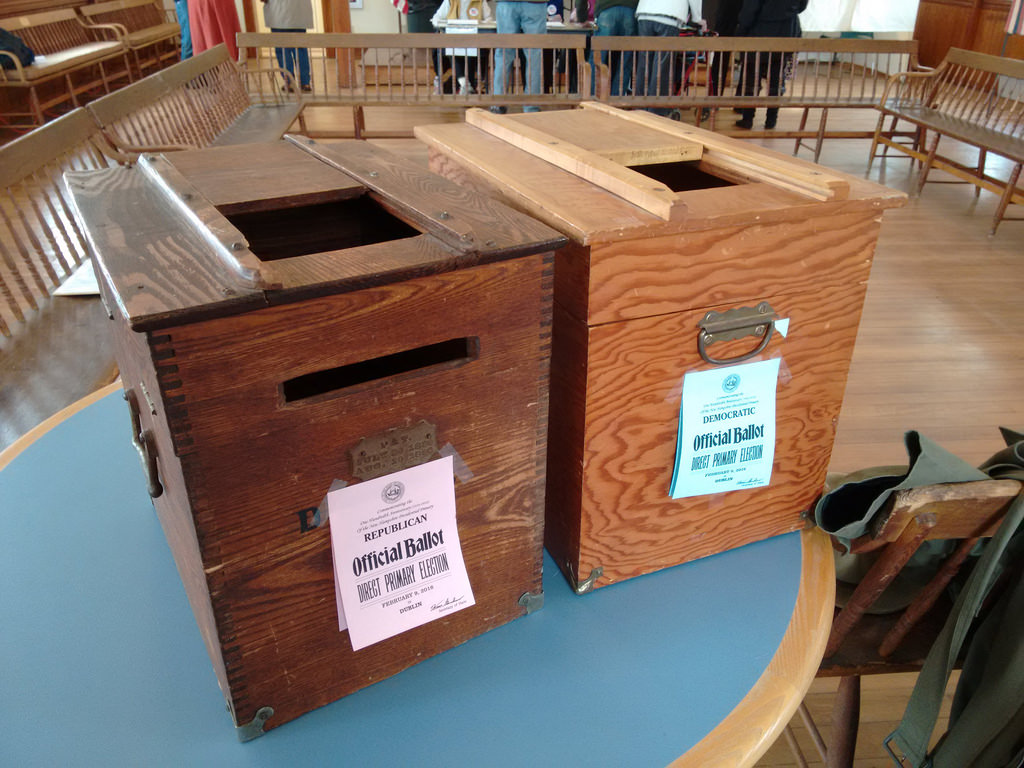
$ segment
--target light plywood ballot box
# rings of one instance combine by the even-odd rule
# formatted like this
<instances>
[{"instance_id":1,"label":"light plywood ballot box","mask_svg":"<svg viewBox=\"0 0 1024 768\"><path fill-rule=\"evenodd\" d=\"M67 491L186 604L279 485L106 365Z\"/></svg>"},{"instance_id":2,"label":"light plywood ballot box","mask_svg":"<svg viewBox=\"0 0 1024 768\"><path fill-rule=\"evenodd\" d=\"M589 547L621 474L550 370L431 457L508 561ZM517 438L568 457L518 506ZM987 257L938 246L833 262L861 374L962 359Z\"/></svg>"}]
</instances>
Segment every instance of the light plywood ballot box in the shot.
<instances>
[{"instance_id":1,"label":"light plywood ballot box","mask_svg":"<svg viewBox=\"0 0 1024 768\"><path fill-rule=\"evenodd\" d=\"M503 201L553 226L571 239L556 255L550 429L545 544L579 593L799 528L823 485L883 211L903 204L905 195L847 175L644 112L626 112L598 104L583 104L579 109L499 116L470 110L465 123L417 127L416 136L428 145L432 170ZM777 366L774 422L750 420L725 430L712 425L691 441L679 440L684 386L708 379L695 374L734 367L741 378L765 361ZM671 492L678 442L681 474L742 478L742 462L760 457L771 477L766 484L686 495Z\"/></svg>"},{"instance_id":2,"label":"light plywood ballot box","mask_svg":"<svg viewBox=\"0 0 1024 768\"><path fill-rule=\"evenodd\" d=\"M135 167L69 175L67 181L92 248L133 422L131 431L146 468L150 491L241 739L248 739L540 607L543 504L553 250L566 242L556 231L495 201L482 199L406 160L361 141L321 145L299 139L143 157ZM457 530L475 604L356 651L338 624L329 522L320 503L336 480L351 486L438 458L452 455Z\"/></svg>"}]
</instances>

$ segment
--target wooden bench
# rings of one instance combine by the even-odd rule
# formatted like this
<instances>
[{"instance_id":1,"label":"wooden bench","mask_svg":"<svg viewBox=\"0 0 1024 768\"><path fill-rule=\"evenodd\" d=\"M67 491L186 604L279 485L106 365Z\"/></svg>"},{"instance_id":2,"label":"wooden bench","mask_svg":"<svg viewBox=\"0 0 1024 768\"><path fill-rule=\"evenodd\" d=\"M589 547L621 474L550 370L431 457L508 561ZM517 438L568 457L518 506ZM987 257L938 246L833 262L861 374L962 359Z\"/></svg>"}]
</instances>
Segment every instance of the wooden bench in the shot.
<instances>
[{"instance_id":1,"label":"wooden bench","mask_svg":"<svg viewBox=\"0 0 1024 768\"><path fill-rule=\"evenodd\" d=\"M870 150L869 169L881 146L883 157L891 147L922 163L918 179L918 192L922 190L932 168L938 168L974 185L1000 195L991 230L994 234L1010 203L1024 203L1024 192L1018 187L1024 155L1024 62L951 47L942 63L932 72L901 72L890 77L878 106L880 114ZM940 141L944 136L978 149L978 163L973 167L938 152ZM903 120L915 126L914 140L908 144L894 140L883 128L888 119L892 126ZM986 160L990 152L1011 161L1008 179L1002 180L986 172Z\"/></svg>"},{"instance_id":2,"label":"wooden bench","mask_svg":"<svg viewBox=\"0 0 1024 768\"><path fill-rule=\"evenodd\" d=\"M599 72L595 78L598 100L625 108L694 109L698 126L706 121L713 131L718 125L720 112L735 120L731 109L797 108L803 111L798 130L737 130L735 135L747 137L795 138L795 153L803 146L811 148L817 162L825 138L872 138L872 129L830 128L827 121L831 110L843 108L875 109L890 74L917 68L918 41L851 38L788 38L684 37L663 38L594 36L590 46ZM646 55L652 59L661 52L673 58L669 82L661 84L668 95L622 94L621 82L618 95L611 95L611 78L607 62L611 56L624 57L632 62L629 73L634 78ZM753 69L781 69L784 73L783 93L769 96L767 85L758 84L752 96L741 93L742 61L750 62ZM820 110L817 125L808 127L811 110Z\"/></svg>"},{"instance_id":3,"label":"wooden bench","mask_svg":"<svg viewBox=\"0 0 1024 768\"><path fill-rule=\"evenodd\" d=\"M91 102L87 108L115 152L128 157L143 152L198 148L214 145L271 141L281 137L297 118L302 123L303 104L297 93L286 93L272 83L281 77L279 70L272 68L264 71L242 70L230 58L225 45L221 44L182 62L177 63L115 92Z\"/></svg>"},{"instance_id":4,"label":"wooden bench","mask_svg":"<svg viewBox=\"0 0 1024 768\"><path fill-rule=\"evenodd\" d=\"M122 79L131 81L128 49L121 36L120 28L109 25L89 25L70 8L1 19L0 27L20 37L36 53L36 61L25 67L14 56L0 51L0 56L14 62L13 68L0 68L0 85L5 93L4 113L10 118L28 118L29 125L42 125L46 119L45 110L69 102L79 107L79 95L101 88L109 94L111 83Z\"/></svg>"},{"instance_id":5,"label":"wooden bench","mask_svg":"<svg viewBox=\"0 0 1024 768\"><path fill-rule=\"evenodd\" d=\"M85 110L78 108L0 147L0 186L5 191L0 200L0 335L11 336L13 327L46 306L52 293L89 256L88 245L75 223L74 213L62 179L64 171L107 168L115 162L99 150L99 129Z\"/></svg>"},{"instance_id":6,"label":"wooden bench","mask_svg":"<svg viewBox=\"0 0 1024 768\"><path fill-rule=\"evenodd\" d=\"M78 11L89 24L110 24L120 28L124 42L131 51L137 72L141 74L148 68L160 69L166 64L179 60L181 30L173 11L152 0L108 0L108 1L79 6Z\"/></svg>"}]
</instances>

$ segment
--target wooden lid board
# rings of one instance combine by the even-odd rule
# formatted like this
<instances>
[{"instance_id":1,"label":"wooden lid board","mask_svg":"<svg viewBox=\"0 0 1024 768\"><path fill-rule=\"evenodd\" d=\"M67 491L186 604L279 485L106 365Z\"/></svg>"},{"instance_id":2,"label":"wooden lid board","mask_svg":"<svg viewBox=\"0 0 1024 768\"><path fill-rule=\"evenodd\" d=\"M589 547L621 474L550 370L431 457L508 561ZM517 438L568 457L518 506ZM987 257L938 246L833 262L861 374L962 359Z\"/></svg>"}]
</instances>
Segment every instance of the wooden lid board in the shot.
<instances>
[{"instance_id":1,"label":"wooden lid board","mask_svg":"<svg viewBox=\"0 0 1024 768\"><path fill-rule=\"evenodd\" d=\"M418 126L415 134L435 151L435 157L448 158L493 190L499 197L584 244L656 236L660 234L804 218L866 208L877 210L902 205L905 194L758 146L644 112L620 110L600 104L586 103L575 109L498 116L470 109L465 124ZM660 168L680 177L672 182L676 192L652 187Z\"/></svg>"},{"instance_id":2,"label":"wooden lid board","mask_svg":"<svg viewBox=\"0 0 1024 768\"><path fill-rule=\"evenodd\" d=\"M365 288L556 249L566 242L564 237L547 226L490 199L469 192L403 158L359 140L326 145L292 137L279 142L144 156L135 167L67 174L67 182L95 255L99 273L108 285L121 312L137 331L231 314L265 306ZM316 210L312 233L305 212Z\"/></svg>"}]
</instances>

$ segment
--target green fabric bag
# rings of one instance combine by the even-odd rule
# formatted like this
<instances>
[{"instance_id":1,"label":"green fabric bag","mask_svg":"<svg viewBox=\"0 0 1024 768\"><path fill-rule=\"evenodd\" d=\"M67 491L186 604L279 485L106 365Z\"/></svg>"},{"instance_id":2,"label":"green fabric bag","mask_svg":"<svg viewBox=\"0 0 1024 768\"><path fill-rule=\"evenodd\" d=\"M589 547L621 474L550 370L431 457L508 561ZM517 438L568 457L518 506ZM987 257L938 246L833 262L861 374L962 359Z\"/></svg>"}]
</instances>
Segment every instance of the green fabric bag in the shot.
<instances>
[{"instance_id":1,"label":"green fabric bag","mask_svg":"<svg viewBox=\"0 0 1024 768\"><path fill-rule=\"evenodd\" d=\"M973 467L916 431L909 431L903 436L908 456L908 469L903 474L883 474L862 479L851 476L852 480L822 496L815 508L815 519L818 526L848 547L850 541L865 533L871 520L893 492L943 482L965 482L989 479L986 473Z\"/></svg>"},{"instance_id":2,"label":"green fabric bag","mask_svg":"<svg viewBox=\"0 0 1024 768\"><path fill-rule=\"evenodd\" d=\"M1024 494L1013 502L996 534L989 541L961 591L946 622L927 657L899 726L884 742L895 763L927 768L1020 768L1024 763ZM1008 446L982 465L991 477L1024 480L1024 435L1006 429L1002 432ZM967 649L948 728L930 754L927 749L952 667L966 643ZM1006 586L980 622L976 622L985 599L1001 572L1007 577ZM894 744L901 750L903 760L895 754Z\"/></svg>"}]
</instances>

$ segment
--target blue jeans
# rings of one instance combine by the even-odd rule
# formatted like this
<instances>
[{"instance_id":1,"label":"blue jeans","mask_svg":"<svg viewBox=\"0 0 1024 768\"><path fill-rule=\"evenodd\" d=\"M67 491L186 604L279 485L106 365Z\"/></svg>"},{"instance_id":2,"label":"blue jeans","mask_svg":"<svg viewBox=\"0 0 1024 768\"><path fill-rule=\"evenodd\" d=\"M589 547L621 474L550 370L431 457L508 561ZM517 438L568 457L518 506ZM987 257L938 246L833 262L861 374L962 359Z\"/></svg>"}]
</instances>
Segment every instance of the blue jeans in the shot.
<instances>
[{"instance_id":1,"label":"blue jeans","mask_svg":"<svg viewBox=\"0 0 1024 768\"><path fill-rule=\"evenodd\" d=\"M181 60L189 59L193 53L190 30L187 0L175 0L175 7L177 19L181 30L180 40L181 42Z\"/></svg>"},{"instance_id":2,"label":"blue jeans","mask_svg":"<svg viewBox=\"0 0 1024 768\"><path fill-rule=\"evenodd\" d=\"M672 76L672 64L674 52L668 51L658 51L641 53L636 75L634 94L670 96L670 84ZM638 25L639 36L675 37L679 35L678 27L648 20L639 20ZM649 108L648 111L665 116L669 115L672 110L665 108Z\"/></svg>"},{"instance_id":3,"label":"blue jeans","mask_svg":"<svg viewBox=\"0 0 1024 768\"><path fill-rule=\"evenodd\" d=\"M304 47L300 48L276 48L275 53L279 67L296 76L296 59L298 64L298 79L300 87L309 87L311 83L310 64L308 49ZM270 32L279 33L287 33L292 32L305 33L305 29L272 28Z\"/></svg>"},{"instance_id":4,"label":"blue jeans","mask_svg":"<svg viewBox=\"0 0 1024 768\"><path fill-rule=\"evenodd\" d=\"M496 30L498 34L513 33L546 34L547 4L542 2L526 2L522 0L499 0L496 5ZM515 49L496 49L494 55L494 68L492 93L498 95L507 93L506 86L516 54ZM542 53L540 49L526 49L527 69L525 81L526 93L533 94L541 94L543 89L542 68ZM524 111L539 111L537 106L525 106Z\"/></svg>"},{"instance_id":5,"label":"blue jeans","mask_svg":"<svg viewBox=\"0 0 1024 768\"><path fill-rule=\"evenodd\" d=\"M633 9L625 6L613 6L601 12L596 21L598 27L596 36L636 36L639 32ZM633 52L602 52L601 63L610 66L610 92L612 96L628 94L630 90Z\"/></svg>"}]
</instances>

